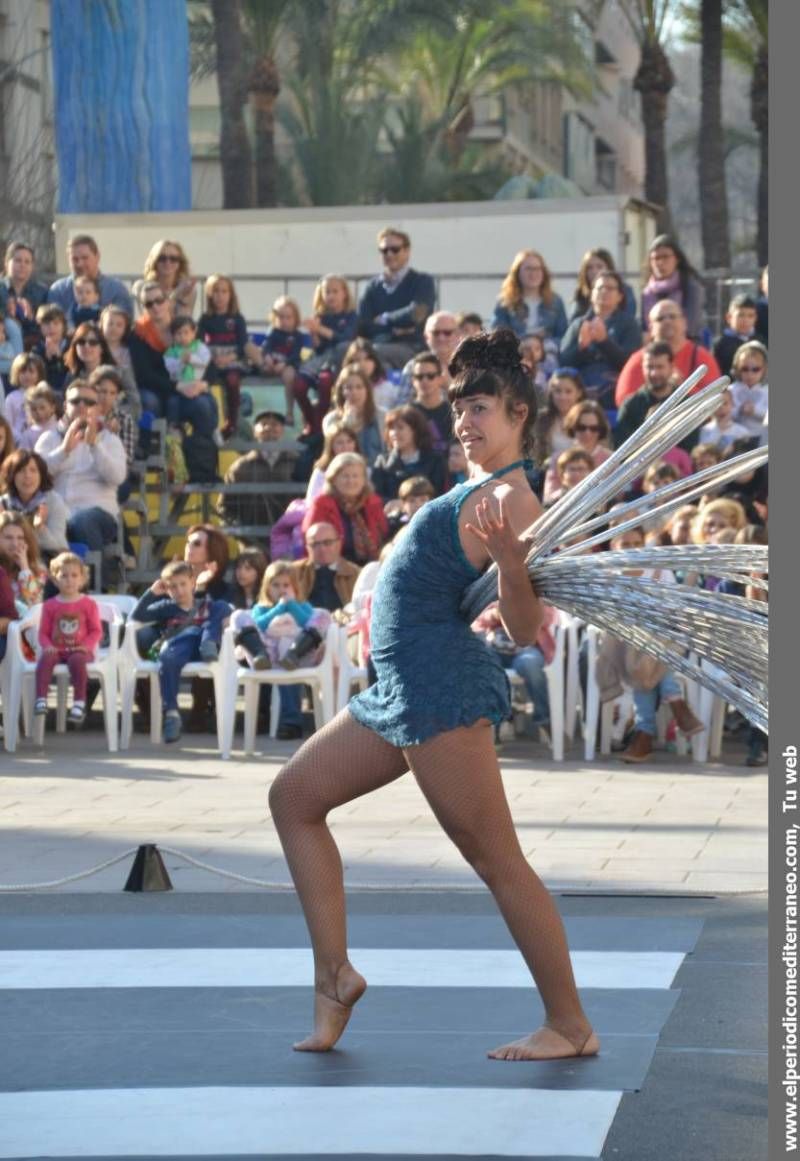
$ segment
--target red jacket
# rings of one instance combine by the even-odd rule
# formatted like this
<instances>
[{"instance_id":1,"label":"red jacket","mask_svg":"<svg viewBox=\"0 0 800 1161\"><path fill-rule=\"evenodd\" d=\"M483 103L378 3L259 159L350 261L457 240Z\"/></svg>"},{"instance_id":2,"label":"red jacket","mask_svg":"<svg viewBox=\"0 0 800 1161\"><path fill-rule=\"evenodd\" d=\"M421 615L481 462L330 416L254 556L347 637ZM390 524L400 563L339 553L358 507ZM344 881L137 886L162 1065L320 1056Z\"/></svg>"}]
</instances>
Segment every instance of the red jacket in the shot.
<instances>
[{"instance_id":1,"label":"red jacket","mask_svg":"<svg viewBox=\"0 0 800 1161\"><path fill-rule=\"evenodd\" d=\"M708 366L708 372L693 393L720 377L721 373L719 366L713 354L701 345L688 338L674 358L674 368L684 380L701 362ZM618 409L627 397L634 394L644 383L643 360L644 348L633 353L623 367L617 380L615 392L615 403Z\"/></svg>"},{"instance_id":2,"label":"red jacket","mask_svg":"<svg viewBox=\"0 0 800 1161\"><path fill-rule=\"evenodd\" d=\"M336 528L343 540L345 539L345 526L342 512L334 496L323 492L310 503L303 520L302 527L304 533L313 525L321 522L328 523ZM362 511L369 534L376 547L375 560L388 535L388 523L383 508L383 503L377 494L372 493L367 496Z\"/></svg>"}]
</instances>

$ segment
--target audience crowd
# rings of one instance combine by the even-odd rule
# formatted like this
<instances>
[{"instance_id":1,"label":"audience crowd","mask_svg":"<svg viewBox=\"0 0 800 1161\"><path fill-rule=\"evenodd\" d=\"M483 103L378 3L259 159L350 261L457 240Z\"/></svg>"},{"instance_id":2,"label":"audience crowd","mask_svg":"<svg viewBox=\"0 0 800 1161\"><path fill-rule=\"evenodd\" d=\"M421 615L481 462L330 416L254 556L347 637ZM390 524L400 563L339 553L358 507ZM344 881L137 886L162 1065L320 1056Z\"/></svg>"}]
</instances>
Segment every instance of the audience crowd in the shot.
<instances>
[{"instance_id":1,"label":"audience crowd","mask_svg":"<svg viewBox=\"0 0 800 1161\"><path fill-rule=\"evenodd\" d=\"M567 304L555 290L545 256L532 248L518 251L501 285L491 319L437 308L435 278L412 265L411 238L389 226L376 239L381 271L364 284L357 299L342 274L323 274L307 307L282 294L269 308L267 334L249 333L232 278L220 272L199 281L178 241L155 242L133 287L101 271L100 250L91 235L72 236L66 249L70 273L48 286L37 277L35 253L23 240L8 244L0 287L0 661L6 650L8 624L42 600L48 608L46 657L37 684L37 712L45 712L48 679L57 658L69 664L75 681L76 726L86 717L85 665L69 659L75 649L85 661L96 646L96 626L77 626L86 555L122 543L121 510L142 472L157 418L166 421L166 459L174 488L219 483L219 522L190 529L184 561L167 561L132 613L141 626L140 648L161 662L166 741L180 737L177 692L181 667L190 660L214 660L225 624L234 626L238 656L255 667L292 667L319 657L330 616L345 619L358 571L383 559L417 507L468 478L463 450L453 436L448 365L461 339L482 329L511 328L535 383L539 402L529 482L547 508L607 458L699 363L707 366L706 383L726 373L733 380L712 419L665 454L618 502L629 500L766 441L768 417L768 285L766 269L757 294L732 297L720 335L707 331L703 283L672 236L654 238L639 288L624 281L607 249L590 248L578 262L574 293ZM644 533L647 543L766 542L767 474L761 468L716 490ZM490 611L476 627L524 680L534 706L533 728L548 724L543 666L553 654L549 619L539 645L517 652ZM281 687L283 736L299 736L302 724L297 687ZM284 404L254 415L246 384L278 383ZM211 695L195 682L193 715L203 726ZM674 582L718 588L718 577L676 576ZM220 449L241 451L220 478ZM229 568L228 538L238 540L241 551ZM674 679L661 678L665 698L675 699ZM756 736L750 751L760 761L765 742ZM74 616L53 617L65 603L74 605ZM360 617L361 638L368 653L368 624ZM653 697L644 716L650 730Z\"/></svg>"}]
</instances>

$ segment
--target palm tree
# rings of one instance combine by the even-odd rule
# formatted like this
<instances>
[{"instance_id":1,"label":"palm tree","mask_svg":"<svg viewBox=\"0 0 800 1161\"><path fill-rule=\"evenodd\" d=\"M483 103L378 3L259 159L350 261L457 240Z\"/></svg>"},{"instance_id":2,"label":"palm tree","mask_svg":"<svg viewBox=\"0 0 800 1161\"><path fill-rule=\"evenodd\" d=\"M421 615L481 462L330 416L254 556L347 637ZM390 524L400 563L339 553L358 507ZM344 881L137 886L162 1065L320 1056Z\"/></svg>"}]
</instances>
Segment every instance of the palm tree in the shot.
<instances>
[{"instance_id":1,"label":"palm tree","mask_svg":"<svg viewBox=\"0 0 800 1161\"><path fill-rule=\"evenodd\" d=\"M768 262L768 133L769 111L768 84L768 0L728 0L723 18L723 52L751 72L750 101L751 117L757 132L759 148L759 174L757 198L757 258L760 266Z\"/></svg>"},{"instance_id":2,"label":"palm tree","mask_svg":"<svg viewBox=\"0 0 800 1161\"><path fill-rule=\"evenodd\" d=\"M701 0L700 10L701 54L701 119L698 156L699 164L698 168L704 265L707 270L726 270L730 265L730 248L725 161L721 101L722 69L722 0Z\"/></svg>"},{"instance_id":3,"label":"palm tree","mask_svg":"<svg viewBox=\"0 0 800 1161\"><path fill-rule=\"evenodd\" d=\"M277 204L277 171L275 145L276 103L281 90L281 78L275 55L276 45L289 8L293 6L292 0L243 0L243 14L254 57L247 81L253 124L256 206L273 206Z\"/></svg>"},{"instance_id":4,"label":"palm tree","mask_svg":"<svg viewBox=\"0 0 800 1161\"><path fill-rule=\"evenodd\" d=\"M659 207L658 228L662 233L671 230L666 156L665 129L669 94L674 86L675 78L664 46L668 35L670 20L676 9L676 0L618 0L638 43L640 50L640 62L632 85L640 94L645 137L645 197Z\"/></svg>"},{"instance_id":5,"label":"palm tree","mask_svg":"<svg viewBox=\"0 0 800 1161\"><path fill-rule=\"evenodd\" d=\"M244 75L240 67L243 55L240 0L211 0L217 80L220 98L220 157L223 185L223 207L229 209L253 206L252 153L244 117L245 92Z\"/></svg>"},{"instance_id":6,"label":"palm tree","mask_svg":"<svg viewBox=\"0 0 800 1161\"><path fill-rule=\"evenodd\" d=\"M492 4L485 1L460 5L440 30L429 29L416 35L393 63L393 70L385 82L396 93L387 130L392 162L392 199L431 200L486 196L504 180L503 163L468 139L475 122L475 100L501 94L513 88L530 90L534 82L559 82L574 94L585 96L591 91L592 78L570 20L570 5L557 8L537 0Z\"/></svg>"}]
</instances>

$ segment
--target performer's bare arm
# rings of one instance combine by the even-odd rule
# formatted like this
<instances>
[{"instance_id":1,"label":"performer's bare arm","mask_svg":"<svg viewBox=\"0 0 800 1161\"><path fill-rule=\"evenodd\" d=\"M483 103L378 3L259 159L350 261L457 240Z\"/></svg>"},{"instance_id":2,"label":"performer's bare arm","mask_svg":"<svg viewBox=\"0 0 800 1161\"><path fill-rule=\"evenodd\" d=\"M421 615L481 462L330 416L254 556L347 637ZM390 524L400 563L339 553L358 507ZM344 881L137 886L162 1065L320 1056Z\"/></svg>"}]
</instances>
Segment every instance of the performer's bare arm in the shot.
<instances>
[{"instance_id":1,"label":"performer's bare arm","mask_svg":"<svg viewBox=\"0 0 800 1161\"><path fill-rule=\"evenodd\" d=\"M480 540L489 556L498 564L498 610L505 629L513 641L521 647L535 644L544 615L542 606L532 586L525 562L530 546L520 539L518 529L530 527L538 513L538 503L532 493L520 498L512 492L503 490L498 497L483 497L476 506L473 520L464 529Z\"/></svg>"}]
</instances>

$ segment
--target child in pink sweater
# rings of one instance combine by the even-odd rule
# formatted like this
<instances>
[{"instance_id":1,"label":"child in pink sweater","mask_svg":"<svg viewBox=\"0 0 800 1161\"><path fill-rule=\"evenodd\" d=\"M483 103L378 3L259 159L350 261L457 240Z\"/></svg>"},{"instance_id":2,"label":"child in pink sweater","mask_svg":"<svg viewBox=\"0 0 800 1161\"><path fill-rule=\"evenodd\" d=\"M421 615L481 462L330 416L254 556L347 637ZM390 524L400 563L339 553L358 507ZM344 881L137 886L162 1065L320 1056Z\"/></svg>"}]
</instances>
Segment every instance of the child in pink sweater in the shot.
<instances>
[{"instance_id":1,"label":"child in pink sweater","mask_svg":"<svg viewBox=\"0 0 800 1161\"><path fill-rule=\"evenodd\" d=\"M95 601L81 592L88 579L88 570L80 557L70 552L63 552L54 558L50 566L50 572L59 590L59 595L43 602L38 637L40 653L36 668L36 698L34 710L35 715L45 715L47 711L47 693L55 667L59 662L67 665L73 687L73 703L68 714L70 725L81 726L86 717L87 663L92 660L101 638L102 626L98 608Z\"/></svg>"}]
</instances>

